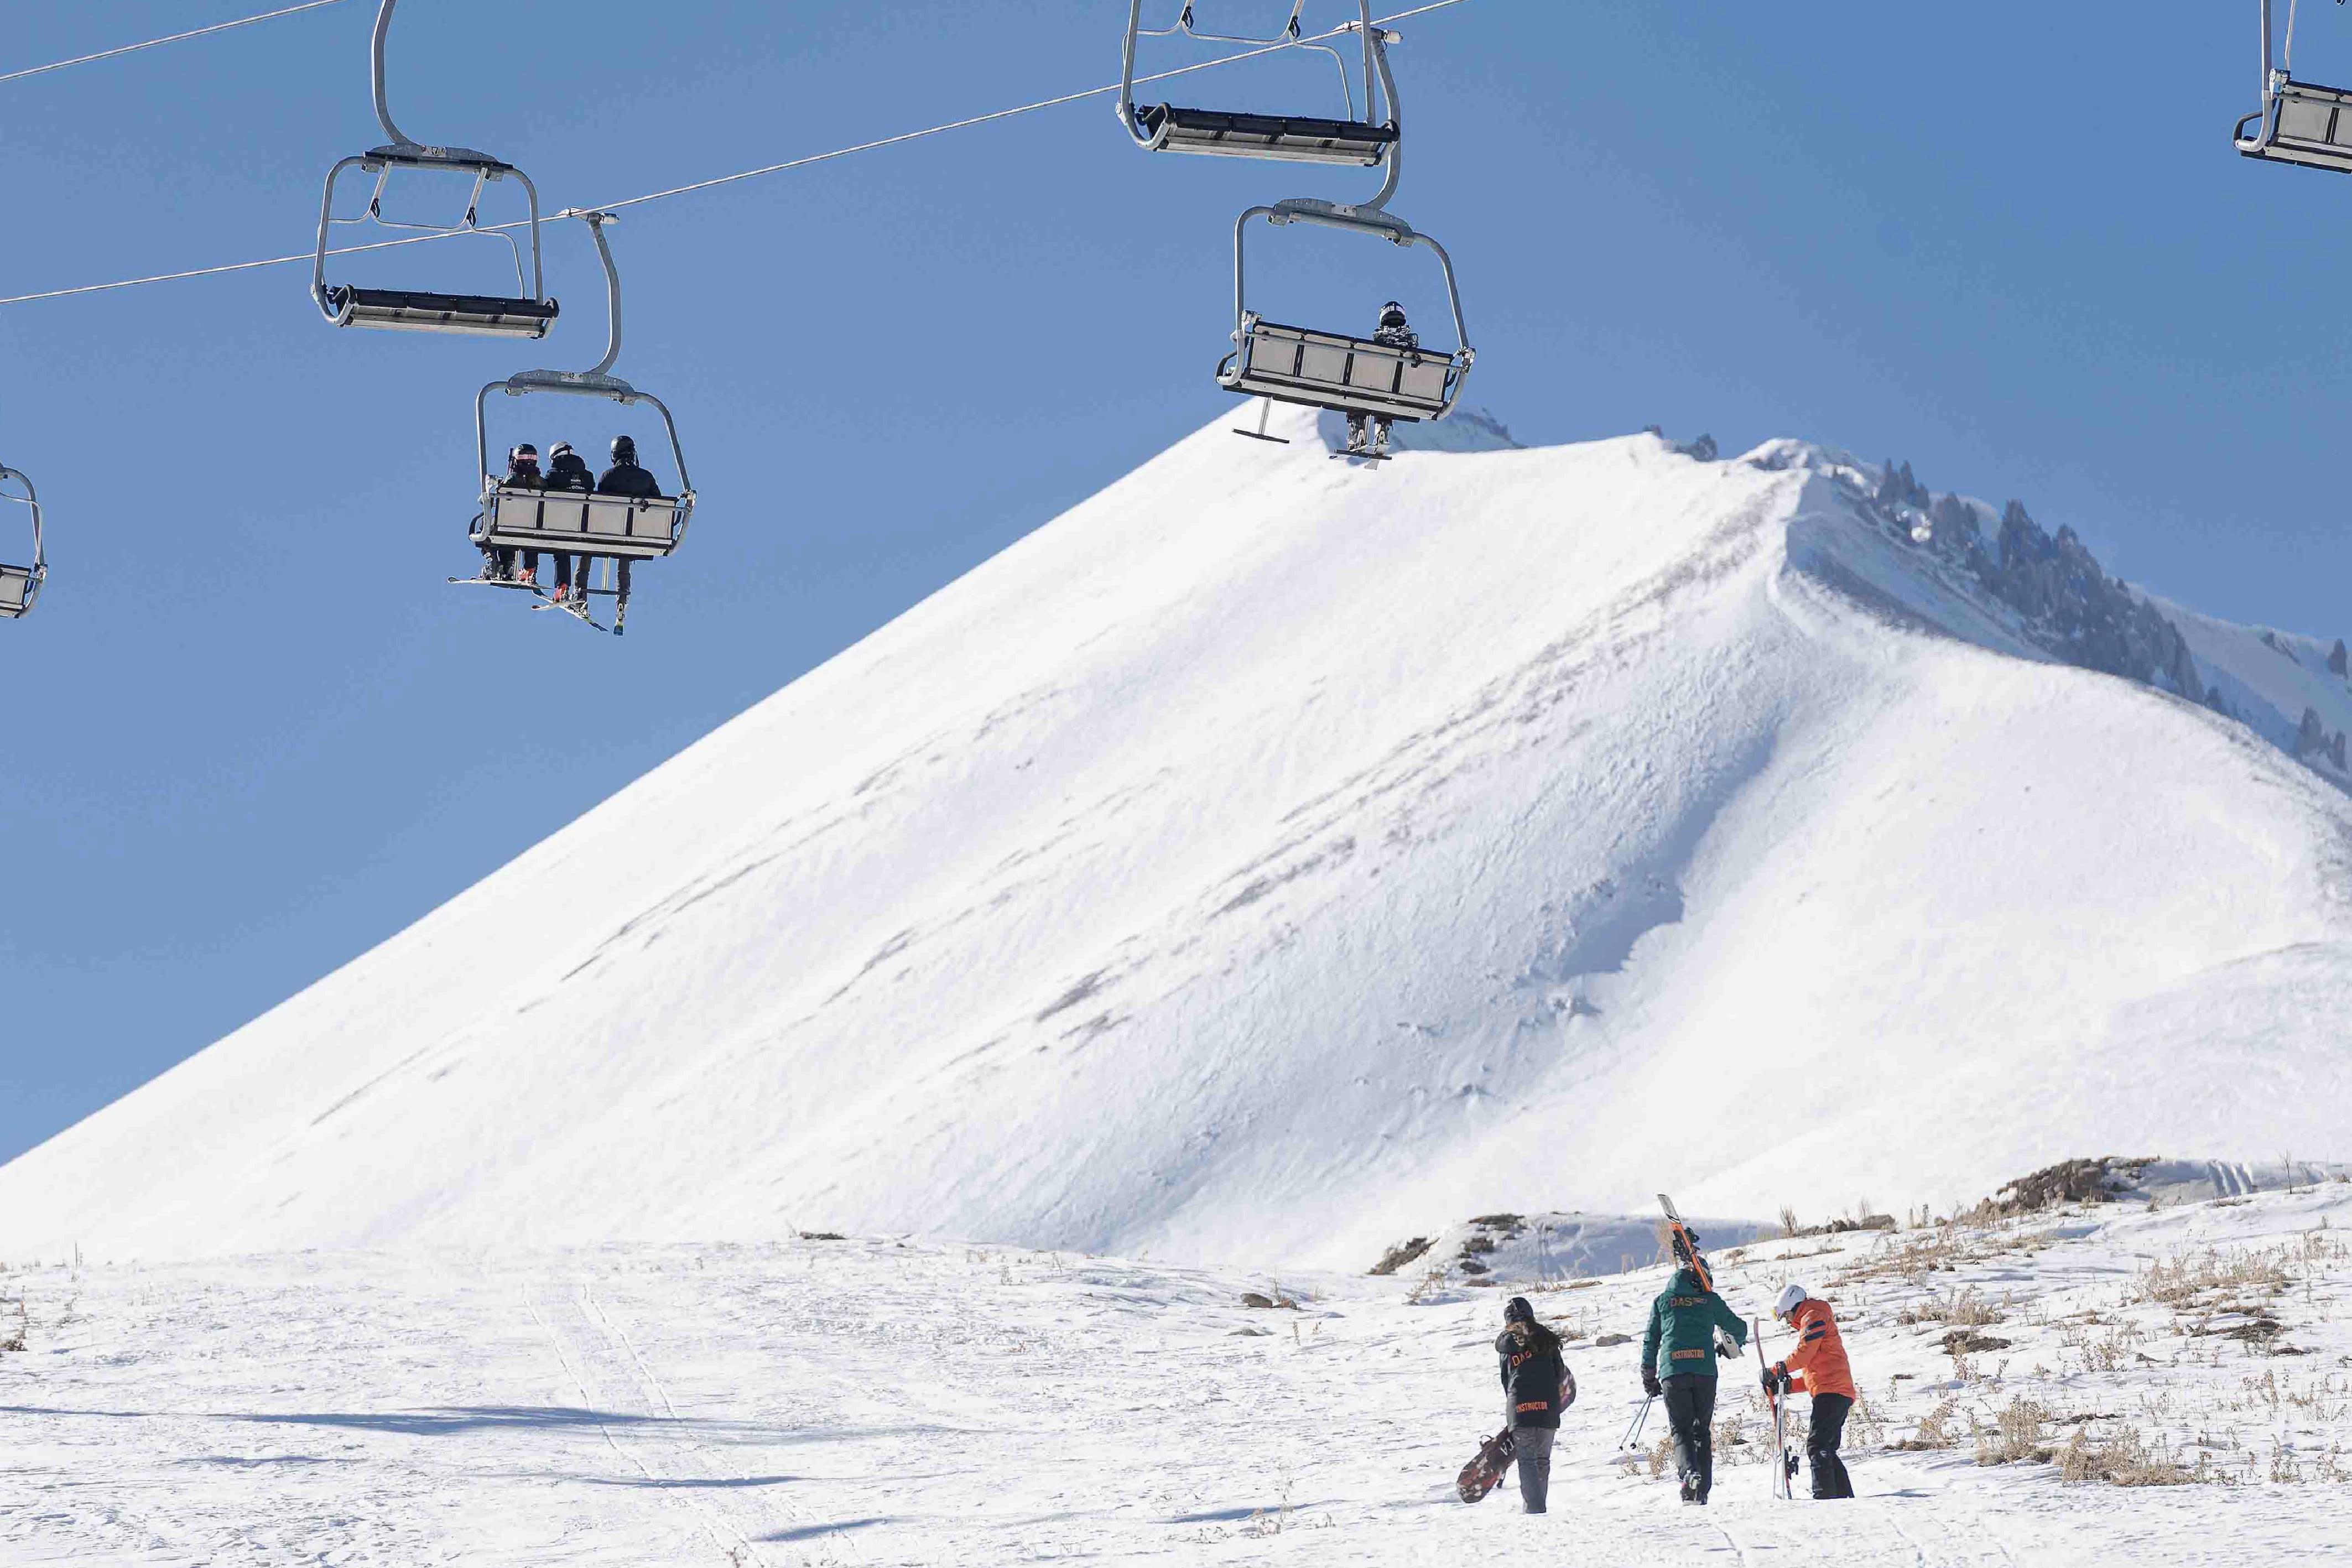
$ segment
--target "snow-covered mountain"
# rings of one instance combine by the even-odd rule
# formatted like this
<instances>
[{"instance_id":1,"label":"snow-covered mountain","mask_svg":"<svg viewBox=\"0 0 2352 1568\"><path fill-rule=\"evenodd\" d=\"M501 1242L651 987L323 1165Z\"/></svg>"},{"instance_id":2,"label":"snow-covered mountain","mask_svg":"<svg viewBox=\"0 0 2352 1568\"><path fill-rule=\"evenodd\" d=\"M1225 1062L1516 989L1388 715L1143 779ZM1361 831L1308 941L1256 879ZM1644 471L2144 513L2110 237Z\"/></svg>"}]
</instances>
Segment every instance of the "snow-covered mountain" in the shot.
<instances>
[{"instance_id":1,"label":"snow-covered mountain","mask_svg":"<svg viewBox=\"0 0 2352 1568\"><path fill-rule=\"evenodd\" d=\"M649 775L397 937L0 1173L0 1256L205 1253L426 1240L535 1245L854 1229L1365 1268L1391 1243L1489 1209L1641 1211L1664 1188L1695 1213L1949 1205L2070 1155L2340 1157L2352 1085L2352 811L2338 748L2352 715L2340 650L2204 618L2108 580L2071 535L1798 442L1713 462L1651 435L1525 451L1491 422L1460 419L1375 473L1325 460L1331 431L1277 414L1288 447L1229 439L1221 418Z\"/></svg>"}]
</instances>

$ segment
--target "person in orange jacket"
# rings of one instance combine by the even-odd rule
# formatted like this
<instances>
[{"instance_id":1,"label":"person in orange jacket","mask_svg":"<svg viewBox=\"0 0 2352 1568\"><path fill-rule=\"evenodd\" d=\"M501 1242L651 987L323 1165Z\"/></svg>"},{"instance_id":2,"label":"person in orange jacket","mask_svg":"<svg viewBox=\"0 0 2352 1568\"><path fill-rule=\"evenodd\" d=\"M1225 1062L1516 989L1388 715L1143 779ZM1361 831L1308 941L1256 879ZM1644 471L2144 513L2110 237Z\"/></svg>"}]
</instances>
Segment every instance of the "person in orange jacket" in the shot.
<instances>
[{"instance_id":1,"label":"person in orange jacket","mask_svg":"<svg viewBox=\"0 0 2352 1568\"><path fill-rule=\"evenodd\" d=\"M1774 1310L1776 1319L1788 1322L1799 1335L1798 1347L1784 1360L1764 1370L1762 1382L1768 1393L1784 1397L1798 1380L1812 1401L1807 1448L1815 1500L1853 1498L1852 1483L1839 1453L1844 1422L1858 1395L1847 1356L1829 1303L1809 1296L1801 1286L1791 1284L1780 1294Z\"/></svg>"}]
</instances>

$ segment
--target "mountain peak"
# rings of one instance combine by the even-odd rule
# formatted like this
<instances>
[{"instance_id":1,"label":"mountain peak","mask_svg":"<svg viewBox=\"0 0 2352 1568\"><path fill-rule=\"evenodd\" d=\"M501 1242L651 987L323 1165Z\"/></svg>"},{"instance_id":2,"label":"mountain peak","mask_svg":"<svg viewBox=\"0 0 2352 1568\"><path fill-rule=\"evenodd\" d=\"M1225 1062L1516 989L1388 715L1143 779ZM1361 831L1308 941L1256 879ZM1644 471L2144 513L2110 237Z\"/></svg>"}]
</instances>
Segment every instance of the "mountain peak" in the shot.
<instances>
[{"instance_id":1,"label":"mountain peak","mask_svg":"<svg viewBox=\"0 0 2352 1568\"><path fill-rule=\"evenodd\" d=\"M1630 1213L1664 1186L1698 1212L1770 1214L1784 1201L1945 1202L2084 1146L2326 1153L2352 1084L2335 1022L2352 1000L2352 914L2340 894L2352 800L2321 781L2352 701L2319 644L2210 622L2115 584L2066 534L1822 446L1776 441L1729 462L1654 434L1527 450L1486 415L1398 430L1404 459L1372 471L1334 462L1318 416L1276 410L1269 444L1227 437L1242 409L1164 453L657 769L378 949L0 1173L0 1254L216 1252L383 1243L771 1238L811 1227L1357 1266L1391 1239L1496 1207ZM2276 747L2122 661L2179 652L2233 715L2288 714Z\"/></svg>"}]
</instances>

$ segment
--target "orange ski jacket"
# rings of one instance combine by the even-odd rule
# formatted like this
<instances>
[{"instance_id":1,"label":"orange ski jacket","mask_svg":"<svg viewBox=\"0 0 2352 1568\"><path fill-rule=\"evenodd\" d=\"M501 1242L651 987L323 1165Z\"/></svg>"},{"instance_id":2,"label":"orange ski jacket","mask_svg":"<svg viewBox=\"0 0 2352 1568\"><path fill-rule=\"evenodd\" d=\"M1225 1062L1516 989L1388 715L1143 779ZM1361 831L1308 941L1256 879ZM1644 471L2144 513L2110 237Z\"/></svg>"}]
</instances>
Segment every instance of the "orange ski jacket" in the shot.
<instances>
[{"instance_id":1,"label":"orange ski jacket","mask_svg":"<svg viewBox=\"0 0 2352 1568\"><path fill-rule=\"evenodd\" d=\"M1797 1307L1790 1321L1798 1334L1799 1343L1781 1364L1810 1396L1840 1395L1850 1399L1859 1397L1849 1363L1831 1307L1823 1301L1809 1298Z\"/></svg>"}]
</instances>

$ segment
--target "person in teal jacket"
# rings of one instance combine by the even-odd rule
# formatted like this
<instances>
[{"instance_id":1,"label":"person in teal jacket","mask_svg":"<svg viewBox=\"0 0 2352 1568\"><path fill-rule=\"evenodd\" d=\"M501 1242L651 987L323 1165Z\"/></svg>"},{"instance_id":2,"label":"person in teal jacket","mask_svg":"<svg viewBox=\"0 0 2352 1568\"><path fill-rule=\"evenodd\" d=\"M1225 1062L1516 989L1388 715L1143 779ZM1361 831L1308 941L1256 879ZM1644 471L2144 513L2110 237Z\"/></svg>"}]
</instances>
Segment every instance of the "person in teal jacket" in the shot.
<instances>
[{"instance_id":1,"label":"person in teal jacket","mask_svg":"<svg viewBox=\"0 0 2352 1568\"><path fill-rule=\"evenodd\" d=\"M1642 1375L1645 1394L1665 1400L1684 1503L1706 1505L1712 1481L1712 1418L1717 1383L1716 1357L1738 1355L1747 1341L1748 1326L1715 1291L1699 1267L1685 1261L1678 1267L1666 1290L1654 1301L1643 1343ZM1730 1342L1727 1349L1717 1337L1719 1333Z\"/></svg>"}]
</instances>

